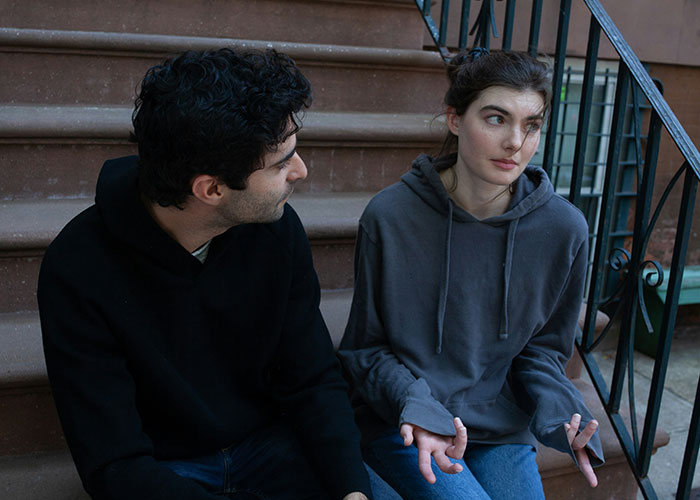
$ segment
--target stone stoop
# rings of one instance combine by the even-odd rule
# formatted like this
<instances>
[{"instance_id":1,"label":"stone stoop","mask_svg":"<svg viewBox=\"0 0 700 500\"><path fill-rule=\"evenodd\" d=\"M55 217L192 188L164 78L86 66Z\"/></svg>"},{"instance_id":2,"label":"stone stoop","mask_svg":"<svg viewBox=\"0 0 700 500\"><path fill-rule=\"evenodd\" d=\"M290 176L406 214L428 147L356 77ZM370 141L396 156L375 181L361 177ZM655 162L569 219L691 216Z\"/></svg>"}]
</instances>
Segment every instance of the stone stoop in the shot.
<instances>
[{"instance_id":1,"label":"stone stoop","mask_svg":"<svg viewBox=\"0 0 700 500\"><path fill-rule=\"evenodd\" d=\"M4 491L6 498L15 498L65 500L87 498L82 491L78 477L69 454L65 448L48 390L44 405L36 404L19 427L12 428L0 427L0 442L4 448L0 452L0 492ZM568 455L542 446L538 449L537 460L547 498L559 500L636 500L637 485L596 393L592 386L580 378L574 378L573 383L582 394L587 405L600 422L600 433L607 464L596 470L599 480L598 488L590 488ZM13 380L16 387L35 385L46 378L40 343L40 333L37 317L30 313L0 316L0 339L15 338L9 343L10 349L0 354L1 366L8 366L7 378ZM321 309L335 346L340 342L349 311L352 295L352 289L323 290ZM16 410L11 403L13 395L6 387L0 394L0 422L4 422ZM654 450L668 443L668 434L659 429L654 444ZM37 421L32 415L42 409L48 414ZM49 442L53 442L51 451L38 451ZM354 200L349 210L363 205L359 200ZM298 209L301 215L310 213L308 207ZM310 233L327 231L316 226ZM54 423L49 429L45 424L49 419ZM37 446L27 446L34 441ZM576 364L576 357L570 363ZM15 422L19 419L9 418Z\"/></svg>"},{"instance_id":2,"label":"stone stoop","mask_svg":"<svg viewBox=\"0 0 700 500\"><path fill-rule=\"evenodd\" d=\"M6 278L0 296L0 498L75 500L86 498L64 441L46 377L35 294L36 282L43 252L64 224L92 203L97 175L105 159L136 153L134 145L127 142L135 89L146 69L177 52L229 46L262 49L273 47L292 56L312 83L315 103L304 115L298 149L310 172L307 180L296 185L290 204L297 210L307 230L322 288L322 311L336 343L344 328L351 297L354 240L359 216L373 194L399 179L419 152L435 153L446 134L441 103L447 83L442 61L437 53L422 50L424 25L411 0L147 0L146 6L133 0L40 0L33 2L10 0L3 2L0 35L0 145L0 274ZM577 481L568 456L540 464L546 484L557 485L549 498L571 498L559 494ZM610 441L605 472L624 459L614 462L616 442ZM613 475L604 485L611 493L620 477ZM602 479L596 495L575 498L605 498ZM596 397L585 395L596 416Z\"/></svg>"},{"instance_id":3,"label":"stone stoop","mask_svg":"<svg viewBox=\"0 0 700 500\"><path fill-rule=\"evenodd\" d=\"M4 0L1 8L3 25L16 28L157 34L179 36L231 37L263 40L356 46L383 47L394 49L422 49L424 25L413 0L202 0L149 0L145 3L135 0L35 0L28 2L21 0Z\"/></svg>"}]
</instances>

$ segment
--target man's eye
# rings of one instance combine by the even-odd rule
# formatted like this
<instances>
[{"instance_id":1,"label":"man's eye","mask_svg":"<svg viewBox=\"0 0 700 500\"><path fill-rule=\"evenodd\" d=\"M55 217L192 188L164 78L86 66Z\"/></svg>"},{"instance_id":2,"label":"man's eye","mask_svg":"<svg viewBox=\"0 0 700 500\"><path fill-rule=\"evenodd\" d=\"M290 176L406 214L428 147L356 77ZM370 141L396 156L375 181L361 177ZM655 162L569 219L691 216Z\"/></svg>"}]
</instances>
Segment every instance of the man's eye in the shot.
<instances>
[{"instance_id":1,"label":"man's eye","mask_svg":"<svg viewBox=\"0 0 700 500\"><path fill-rule=\"evenodd\" d=\"M279 169L282 170L289 166L289 160L286 161L281 163L278 166Z\"/></svg>"}]
</instances>

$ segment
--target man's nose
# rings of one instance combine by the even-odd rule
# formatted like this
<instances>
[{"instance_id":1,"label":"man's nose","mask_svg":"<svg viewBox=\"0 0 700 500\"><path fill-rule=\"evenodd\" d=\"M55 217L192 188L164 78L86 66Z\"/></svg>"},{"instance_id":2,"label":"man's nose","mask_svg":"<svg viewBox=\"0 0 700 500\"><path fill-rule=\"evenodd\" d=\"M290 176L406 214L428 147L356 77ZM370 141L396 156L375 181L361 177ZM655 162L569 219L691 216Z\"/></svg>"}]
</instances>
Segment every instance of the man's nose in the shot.
<instances>
[{"instance_id":1,"label":"man's nose","mask_svg":"<svg viewBox=\"0 0 700 500\"><path fill-rule=\"evenodd\" d=\"M302 180L306 178L308 174L307 168L304 162L301 158L298 153L295 153L290 160L290 165L288 177L288 182L294 182L298 180Z\"/></svg>"}]
</instances>

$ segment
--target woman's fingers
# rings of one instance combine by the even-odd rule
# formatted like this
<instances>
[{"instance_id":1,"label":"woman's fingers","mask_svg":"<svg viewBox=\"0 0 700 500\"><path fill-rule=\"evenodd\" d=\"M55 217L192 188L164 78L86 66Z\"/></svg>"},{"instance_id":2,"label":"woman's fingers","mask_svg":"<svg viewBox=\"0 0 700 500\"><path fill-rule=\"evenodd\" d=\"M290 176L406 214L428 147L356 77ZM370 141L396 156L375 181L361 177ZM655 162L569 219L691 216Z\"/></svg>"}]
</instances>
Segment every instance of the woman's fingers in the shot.
<instances>
[{"instance_id":1,"label":"woman's fingers","mask_svg":"<svg viewBox=\"0 0 700 500\"><path fill-rule=\"evenodd\" d=\"M595 488L598 483L597 477L590 463L590 459L585 448L583 449L575 450L576 455L578 464L580 469L590 486Z\"/></svg>"},{"instance_id":2,"label":"woman's fingers","mask_svg":"<svg viewBox=\"0 0 700 500\"><path fill-rule=\"evenodd\" d=\"M595 420L591 420L586 426L574 439L571 443L572 449L576 450L584 448L594 434L598 426L598 422Z\"/></svg>"},{"instance_id":3,"label":"woman's fingers","mask_svg":"<svg viewBox=\"0 0 700 500\"><path fill-rule=\"evenodd\" d=\"M450 474L454 474L458 473L462 471L462 466L458 463L454 463L443 453L437 451L432 454L436 463L442 472Z\"/></svg>"},{"instance_id":4,"label":"woman's fingers","mask_svg":"<svg viewBox=\"0 0 700 500\"><path fill-rule=\"evenodd\" d=\"M574 413L569 423L570 424L565 424L565 427L569 444L572 444L578 432L581 420L581 415L577 413Z\"/></svg>"},{"instance_id":5,"label":"woman's fingers","mask_svg":"<svg viewBox=\"0 0 700 500\"><path fill-rule=\"evenodd\" d=\"M430 451L426 448L421 448L419 445L418 450L418 460L419 470L424 478L428 483L433 484L436 482L436 478L432 470L431 463L431 456Z\"/></svg>"},{"instance_id":6,"label":"woman's fingers","mask_svg":"<svg viewBox=\"0 0 700 500\"><path fill-rule=\"evenodd\" d=\"M446 454L452 458L459 459L463 457L466 449L467 441L467 430L459 417L454 417L454 424L456 431L456 435L453 442L454 444L448 448Z\"/></svg>"},{"instance_id":7,"label":"woman's fingers","mask_svg":"<svg viewBox=\"0 0 700 500\"><path fill-rule=\"evenodd\" d=\"M413 442L414 437L413 432L413 425L408 423L403 423L400 428L400 436L403 438L405 446L410 446Z\"/></svg>"}]
</instances>

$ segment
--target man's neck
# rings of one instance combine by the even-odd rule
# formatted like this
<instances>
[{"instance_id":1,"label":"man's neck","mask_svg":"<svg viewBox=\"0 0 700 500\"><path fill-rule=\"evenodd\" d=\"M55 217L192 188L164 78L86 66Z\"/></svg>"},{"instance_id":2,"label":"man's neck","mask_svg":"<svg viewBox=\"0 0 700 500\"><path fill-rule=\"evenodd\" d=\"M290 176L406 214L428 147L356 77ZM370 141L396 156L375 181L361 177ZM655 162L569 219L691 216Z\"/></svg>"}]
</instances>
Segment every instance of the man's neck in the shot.
<instances>
[{"instance_id":1,"label":"man's neck","mask_svg":"<svg viewBox=\"0 0 700 500\"><path fill-rule=\"evenodd\" d=\"M198 207L193 204L187 203L183 209L172 206L165 207L144 198L143 203L151 216L160 227L172 238L189 252L191 253L219 234L223 233L223 230L217 230L207 226L203 221L208 220L207 214L201 213L206 208Z\"/></svg>"}]
</instances>

